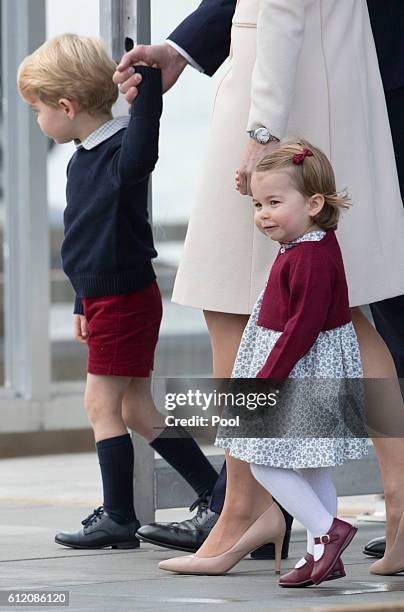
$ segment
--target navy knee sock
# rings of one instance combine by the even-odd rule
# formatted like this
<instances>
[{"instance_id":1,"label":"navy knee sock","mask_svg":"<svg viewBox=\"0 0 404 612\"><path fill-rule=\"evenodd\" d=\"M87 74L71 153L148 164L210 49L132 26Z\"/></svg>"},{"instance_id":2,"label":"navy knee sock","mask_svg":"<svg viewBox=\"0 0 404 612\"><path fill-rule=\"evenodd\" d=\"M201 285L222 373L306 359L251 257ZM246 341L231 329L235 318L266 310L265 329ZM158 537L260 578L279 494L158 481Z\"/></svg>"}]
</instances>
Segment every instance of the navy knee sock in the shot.
<instances>
[{"instance_id":1,"label":"navy knee sock","mask_svg":"<svg viewBox=\"0 0 404 612\"><path fill-rule=\"evenodd\" d=\"M123 524L131 522L136 519L133 496L134 451L131 436L128 434L127 434L103 440L96 443L97 450L102 477L104 497L104 509L112 519L119 524Z\"/></svg>"},{"instance_id":2,"label":"navy knee sock","mask_svg":"<svg viewBox=\"0 0 404 612\"><path fill-rule=\"evenodd\" d=\"M166 427L161 434L150 443L150 446L164 458L188 483L192 487L199 497L211 492L216 482L218 475L201 450L196 442L185 429L180 427Z\"/></svg>"}]
</instances>

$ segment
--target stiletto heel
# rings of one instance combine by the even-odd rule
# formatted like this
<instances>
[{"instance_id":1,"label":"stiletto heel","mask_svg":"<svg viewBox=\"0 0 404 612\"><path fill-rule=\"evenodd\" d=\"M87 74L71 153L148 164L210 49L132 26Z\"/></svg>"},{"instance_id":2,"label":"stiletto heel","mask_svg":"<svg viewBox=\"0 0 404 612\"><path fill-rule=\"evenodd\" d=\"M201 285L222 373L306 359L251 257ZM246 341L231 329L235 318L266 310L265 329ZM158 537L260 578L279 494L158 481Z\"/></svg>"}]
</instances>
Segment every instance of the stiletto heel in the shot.
<instances>
[{"instance_id":1,"label":"stiletto heel","mask_svg":"<svg viewBox=\"0 0 404 612\"><path fill-rule=\"evenodd\" d=\"M228 551L214 557L198 557L198 554L173 558L159 563L160 569L185 574L220 575L226 573L248 554L268 542L274 542L276 554L275 568L279 572L283 539L286 529L285 518L277 505L274 501L269 508L260 516Z\"/></svg>"},{"instance_id":2,"label":"stiletto heel","mask_svg":"<svg viewBox=\"0 0 404 612\"><path fill-rule=\"evenodd\" d=\"M283 542L283 537L278 539L274 542L275 552L275 572L276 574L280 574L281 566L282 546Z\"/></svg>"}]
</instances>

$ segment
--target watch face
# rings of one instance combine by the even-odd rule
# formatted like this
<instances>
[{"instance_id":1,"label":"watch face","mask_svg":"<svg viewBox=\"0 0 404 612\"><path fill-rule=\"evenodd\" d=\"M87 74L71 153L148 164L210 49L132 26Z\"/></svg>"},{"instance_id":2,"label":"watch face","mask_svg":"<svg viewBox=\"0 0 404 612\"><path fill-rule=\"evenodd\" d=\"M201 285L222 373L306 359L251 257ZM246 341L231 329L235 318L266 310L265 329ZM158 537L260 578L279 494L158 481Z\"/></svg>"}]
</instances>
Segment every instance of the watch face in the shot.
<instances>
[{"instance_id":1,"label":"watch face","mask_svg":"<svg viewBox=\"0 0 404 612\"><path fill-rule=\"evenodd\" d=\"M262 144L266 144L269 140L270 136L269 130L265 129L267 128L261 127L263 128L258 128L256 131L256 138L258 142Z\"/></svg>"}]
</instances>

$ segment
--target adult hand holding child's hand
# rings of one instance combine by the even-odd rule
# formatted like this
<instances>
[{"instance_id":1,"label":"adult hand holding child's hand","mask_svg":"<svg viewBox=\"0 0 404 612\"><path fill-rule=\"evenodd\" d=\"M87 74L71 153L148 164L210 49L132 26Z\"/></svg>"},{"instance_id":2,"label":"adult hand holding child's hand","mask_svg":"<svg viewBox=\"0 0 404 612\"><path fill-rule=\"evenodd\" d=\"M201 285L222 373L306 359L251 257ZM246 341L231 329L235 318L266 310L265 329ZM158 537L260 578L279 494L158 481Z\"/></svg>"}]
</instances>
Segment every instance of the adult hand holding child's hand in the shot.
<instances>
[{"instance_id":1,"label":"adult hand holding child's hand","mask_svg":"<svg viewBox=\"0 0 404 612\"><path fill-rule=\"evenodd\" d=\"M170 89L175 83L187 64L186 60L172 47L166 43L158 45L137 45L130 51L124 54L113 76L114 83L118 84L121 92L130 105L138 94L138 87L141 81L141 75L134 73L133 65L146 65L162 69L162 77L163 93Z\"/></svg>"}]
</instances>

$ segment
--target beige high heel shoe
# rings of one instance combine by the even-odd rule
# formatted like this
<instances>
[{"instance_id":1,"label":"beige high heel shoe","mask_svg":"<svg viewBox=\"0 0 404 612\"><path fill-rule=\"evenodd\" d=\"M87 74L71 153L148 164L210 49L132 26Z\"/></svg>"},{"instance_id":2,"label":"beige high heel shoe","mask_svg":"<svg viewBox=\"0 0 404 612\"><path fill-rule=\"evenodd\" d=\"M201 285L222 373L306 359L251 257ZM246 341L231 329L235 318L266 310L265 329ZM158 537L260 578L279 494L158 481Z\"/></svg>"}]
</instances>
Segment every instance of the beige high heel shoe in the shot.
<instances>
[{"instance_id":1,"label":"beige high heel shoe","mask_svg":"<svg viewBox=\"0 0 404 612\"><path fill-rule=\"evenodd\" d=\"M371 574L382 575L393 575L399 573L404 572L404 513L400 520L395 540L393 545L389 552L370 566L369 571Z\"/></svg>"},{"instance_id":2,"label":"beige high heel shoe","mask_svg":"<svg viewBox=\"0 0 404 612\"><path fill-rule=\"evenodd\" d=\"M200 557L196 554L168 559L159 563L159 569L185 574L220 575L226 573L248 554L268 542L273 542L275 546L275 572L280 574L282 545L286 528L284 516L275 501L271 506L258 518L229 550L215 557Z\"/></svg>"}]
</instances>

